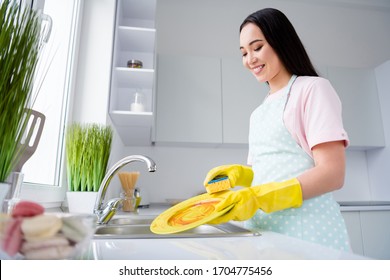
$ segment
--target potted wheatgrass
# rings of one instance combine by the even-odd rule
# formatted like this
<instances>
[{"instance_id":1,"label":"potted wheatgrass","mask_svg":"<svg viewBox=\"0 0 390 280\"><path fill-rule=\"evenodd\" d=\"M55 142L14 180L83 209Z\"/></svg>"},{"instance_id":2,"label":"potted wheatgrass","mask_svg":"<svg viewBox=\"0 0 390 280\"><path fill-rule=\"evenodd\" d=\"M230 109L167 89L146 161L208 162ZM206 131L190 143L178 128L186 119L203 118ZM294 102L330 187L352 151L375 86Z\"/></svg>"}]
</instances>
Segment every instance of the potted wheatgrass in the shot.
<instances>
[{"instance_id":1,"label":"potted wheatgrass","mask_svg":"<svg viewBox=\"0 0 390 280\"><path fill-rule=\"evenodd\" d=\"M66 137L66 160L68 187L67 198L68 202L69 212L88 213L92 213L96 198L100 185L105 175L110 154L113 134L112 128L110 126L95 124L85 124L73 123L67 128Z\"/></svg>"},{"instance_id":2,"label":"potted wheatgrass","mask_svg":"<svg viewBox=\"0 0 390 280\"><path fill-rule=\"evenodd\" d=\"M26 6L20 5L19 1L4 0L0 2L0 207L5 197L11 195L11 183L7 182L21 157L24 151L23 146L19 145L28 125L29 117L33 105L39 90L40 77L36 77L39 58L43 49L44 44L43 40L44 36L41 32L41 19L38 12ZM38 85L34 90L34 83L38 81Z\"/></svg>"}]
</instances>

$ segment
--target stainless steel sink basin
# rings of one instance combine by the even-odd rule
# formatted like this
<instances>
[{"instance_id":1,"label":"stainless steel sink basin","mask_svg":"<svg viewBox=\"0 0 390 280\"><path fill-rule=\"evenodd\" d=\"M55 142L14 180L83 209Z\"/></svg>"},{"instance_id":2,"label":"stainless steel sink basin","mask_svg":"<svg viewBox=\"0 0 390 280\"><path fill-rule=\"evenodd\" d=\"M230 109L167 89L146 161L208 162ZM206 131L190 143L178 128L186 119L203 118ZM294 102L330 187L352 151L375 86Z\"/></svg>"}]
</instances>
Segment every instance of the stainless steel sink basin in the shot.
<instances>
[{"instance_id":1,"label":"stainless steel sink basin","mask_svg":"<svg viewBox=\"0 0 390 280\"><path fill-rule=\"evenodd\" d=\"M114 217L109 223L109 225L150 225L154 219L154 217L151 217L148 216L144 217L138 218L130 217L124 217L116 218Z\"/></svg>"},{"instance_id":2,"label":"stainless steel sink basin","mask_svg":"<svg viewBox=\"0 0 390 280\"><path fill-rule=\"evenodd\" d=\"M108 223L110 224L98 226L94 236L95 239L135 239L140 238L144 239L149 238L183 238L216 237L241 237L259 235L259 233L256 233L230 223L215 225L202 225L192 229L183 232L172 234L155 234L150 231L150 225L154 218L133 219L135 218L115 218Z\"/></svg>"}]
</instances>

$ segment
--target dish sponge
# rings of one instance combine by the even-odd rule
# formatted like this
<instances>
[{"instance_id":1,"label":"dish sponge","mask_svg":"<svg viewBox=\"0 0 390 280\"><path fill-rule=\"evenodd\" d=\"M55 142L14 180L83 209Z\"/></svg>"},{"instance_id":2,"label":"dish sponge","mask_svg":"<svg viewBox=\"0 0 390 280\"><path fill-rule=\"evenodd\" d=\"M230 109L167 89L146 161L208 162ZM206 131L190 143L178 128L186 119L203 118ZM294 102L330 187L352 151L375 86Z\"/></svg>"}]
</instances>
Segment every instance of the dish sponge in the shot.
<instances>
[{"instance_id":1,"label":"dish sponge","mask_svg":"<svg viewBox=\"0 0 390 280\"><path fill-rule=\"evenodd\" d=\"M226 176L222 176L224 177L217 176L217 177L210 181L208 183L205 187L207 192L208 193L210 194L218 192L225 190L227 190L231 188L231 185L228 177Z\"/></svg>"}]
</instances>

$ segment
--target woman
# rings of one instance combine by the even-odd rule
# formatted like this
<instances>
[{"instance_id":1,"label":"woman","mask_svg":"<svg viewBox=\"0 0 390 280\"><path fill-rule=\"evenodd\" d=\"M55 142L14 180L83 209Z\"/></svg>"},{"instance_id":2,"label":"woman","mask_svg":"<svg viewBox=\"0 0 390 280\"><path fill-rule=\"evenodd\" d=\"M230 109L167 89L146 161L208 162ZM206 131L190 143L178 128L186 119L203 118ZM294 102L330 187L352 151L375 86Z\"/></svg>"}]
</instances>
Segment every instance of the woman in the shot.
<instances>
[{"instance_id":1,"label":"woman","mask_svg":"<svg viewBox=\"0 0 390 280\"><path fill-rule=\"evenodd\" d=\"M329 81L318 76L293 26L283 13L275 9L267 8L249 15L240 26L240 48L244 65L259 82L266 82L269 86L269 93L263 102L251 115L250 122L248 163L251 167L239 165L227 165L214 168L206 175L205 186L217 176L228 176L231 186L244 186L241 190L220 192L212 195L227 198L217 206L219 211L234 203L234 207L224 215L211 222L220 223L232 220L247 220L246 227L253 229L270 230L337 249L350 250L347 231L337 203L333 198L331 192L343 187L345 172L345 148L349 142L348 137L343 128L341 114L341 103Z\"/></svg>"}]
</instances>

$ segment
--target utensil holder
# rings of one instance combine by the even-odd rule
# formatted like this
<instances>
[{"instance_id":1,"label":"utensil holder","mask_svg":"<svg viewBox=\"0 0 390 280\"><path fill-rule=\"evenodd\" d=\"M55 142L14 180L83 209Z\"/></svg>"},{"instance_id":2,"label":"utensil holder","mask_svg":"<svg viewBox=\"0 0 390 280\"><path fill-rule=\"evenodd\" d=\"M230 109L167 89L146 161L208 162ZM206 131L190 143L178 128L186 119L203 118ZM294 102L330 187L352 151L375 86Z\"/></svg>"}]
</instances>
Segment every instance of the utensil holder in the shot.
<instances>
[{"instance_id":1,"label":"utensil holder","mask_svg":"<svg viewBox=\"0 0 390 280\"><path fill-rule=\"evenodd\" d=\"M20 195L23 182L24 174L21 172L12 172L11 175L12 175L12 179L10 183L10 188L7 194L4 199L2 206L2 212L9 214L11 213L14 207L20 200Z\"/></svg>"}]
</instances>

